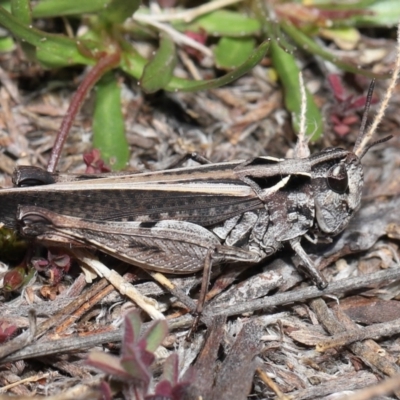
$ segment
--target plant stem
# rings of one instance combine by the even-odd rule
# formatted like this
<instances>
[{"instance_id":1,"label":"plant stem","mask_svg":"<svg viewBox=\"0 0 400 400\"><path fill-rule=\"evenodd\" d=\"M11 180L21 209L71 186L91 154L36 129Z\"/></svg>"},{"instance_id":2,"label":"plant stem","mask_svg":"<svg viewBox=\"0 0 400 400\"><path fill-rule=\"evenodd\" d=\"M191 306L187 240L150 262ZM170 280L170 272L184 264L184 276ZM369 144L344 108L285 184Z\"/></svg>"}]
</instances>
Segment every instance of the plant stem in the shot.
<instances>
[{"instance_id":1,"label":"plant stem","mask_svg":"<svg viewBox=\"0 0 400 400\"><path fill-rule=\"evenodd\" d=\"M100 58L97 64L93 67L82 81L72 99L67 112L63 120L51 153L47 168L47 171L51 172L55 172L56 167L61 154L62 149L73 121L83 102L88 92L94 85L106 72L119 64L120 60L120 53L119 51Z\"/></svg>"}]
</instances>

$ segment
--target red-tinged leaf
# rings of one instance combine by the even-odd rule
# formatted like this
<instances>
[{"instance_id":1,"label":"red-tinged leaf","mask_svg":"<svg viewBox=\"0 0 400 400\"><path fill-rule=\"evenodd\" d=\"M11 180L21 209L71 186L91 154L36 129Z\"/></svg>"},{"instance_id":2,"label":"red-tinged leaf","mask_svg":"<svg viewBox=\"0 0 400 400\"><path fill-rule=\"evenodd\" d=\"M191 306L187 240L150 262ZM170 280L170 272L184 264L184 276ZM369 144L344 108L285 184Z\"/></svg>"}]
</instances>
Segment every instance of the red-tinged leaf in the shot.
<instances>
[{"instance_id":1,"label":"red-tinged leaf","mask_svg":"<svg viewBox=\"0 0 400 400\"><path fill-rule=\"evenodd\" d=\"M205 31L201 30L198 32L189 31L185 32L185 35L204 45L206 45L205 44L207 40L207 34ZM204 58L204 54L190 46L184 46L184 48L185 52L195 58L199 61L200 61Z\"/></svg>"},{"instance_id":2,"label":"red-tinged leaf","mask_svg":"<svg viewBox=\"0 0 400 400\"><path fill-rule=\"evenodd\" d=\"M0 343L4 343L6 341L10 339L17 333L18 327L6 321L0 321Z\"/></svg>"},{"instance_id":3,"label":"red-tinged leaf","mask_svg":"<svg viewBox=\"0 0 400 400\"><path fill-rule=\"evenodd\" d=\"M163 367L163 374L162 376L164 380L168 381L173 385L174 385L178 382L179 376L179 361L178 356L176 353L172 353L166 360Z\"/></svg>"},{"instance_id":4,"label":"red-tinged leaf","mask_svg":"<svg viewBox=\"0 0 400 400\"><path fill-rule=\"evenodd\" d=\"M30 262L34 269L40 272L46 271L48 268L50 264L50 263L47 259L40 257L32 257L31 261Z\"/></svg>"},{"instance_id":5,"label":"red-tinged leaf","mask_svg":"<svg viewBox=\"0 0 400 400\"><path fill-rule=\"evenodd\" d=\"M188 388L188 387L192 384L187 382L183 382L178 384L172 389L172 400L179 400L184 399Z\"/></svg>"},{"instance_id":6,"label":"red-tinged leaf","mask_svg":"<svg viewBox=\"0 0 400 400\"><path fill-rule=\"evenodd\" d=\"M47 272L47 276L49 276L49 281L50 285L54 286L61 282L66 272L64 269L59 268L56 266L52 264L48 269Z\"/></svg>"},{"instance_id":7,"label":"red-tinged leaf","mask_svg":"<svg viewBox=\"0 0 400 400\"><path fill-rule=\"evenodd\" d=\"M101 158L101 154L99 149L94 149L88 153L84 153L83 158L84 163L86 164L86 168L85 173L88 174L111 172L111 170L105 163Z\"/></svg>"},{"instance_id":8,"label":"red-tinged leaf","mask_svg":"<svg viewBox=\"0 0 400 400\"><path fill-rule=\"evenodd\" d=\"M181 378L178 383L175 384L172 388L172 399L175 400L180 400L186 398L186 394L188 389L195 381L195 372L193 368L189 367L189 368Z\"/></svg>"},{"instance_id":9,"label":"red-tinged leaf","mask_svg":"<svg viewBox=\"0 0 400 400\"><path fill-rule=\"evenodd\" d=\"M343 137L347 135L350 131L351 130L349 126L342 124L337 124L339 125L335 125L333 129L336 134L340 137Z\"/></svg>"},{"instance_id":10,"label":"red-tinged leaf","mask_svg":"<svg viewBox=\"0 0 400 400\"><path fill-rule=\"evenodd\" d=\"M45 272L45 274L49 279L50 284L54 285L58 284L69 270L71 265L71 259L69 255L64 253L64 251L62 250L53 249L53 251L48 251L47 259L39 257L33 257L31 260L31 264L34 268L36 270L40 272Z\"/></svg>"},{"instance_id":11,"label":"red-tinged leaf","mask_svg":"<svg viewBox=\"0 0 400 400\"><path fill-rule=\"evenodd\" d=\"M99 387L100 393L101 391L102 399L100 400L111 400L113 399L112 392L110 386L107 382L103 381L101 381Z\"/></svg>"},{"instance_id":12,"label":"red-tinged leaf","mask_svg":"<svg viewBox=\"0 0 400 400\"><path fill-rule=\"evenodd\" d=\"M353 114L351 115L349 115L343 118L342 123L343 123L349 126L352 125L359 124L360 120L358 116Z\"/></svg>"},{"instance_id":13,"label":"red-tinged leaf","mask_svg":"<svg viewBox=\"0 0 400 400\"><path fill-rule=\"evenodd\" d=\"M64 269L67 273L71 265L71 257L67 254L63 253L59 254L53 253L49 251L48 254L49 261L55 266Z\"/></svg>"},{"instance_id":14,"label":"red-tinged leaf","mask_svg":"<svg viewBox=\"0 0 400 400\"><path fill-rule=\"evenodd\" d=\"M329 74L328 79L336 101L331 110L330 120L333 125L333 130L338 136L343 137L347 135L351 130L351 125L359 125L360 121L360 116L354 112L363 108L364 108L368 98L364 95L360 96L356 96L345 87L342 82L342 78L337 74ZM373 97L371 100L371 104L377 103L377 98Z\"/></svg>"},{"instance_id":15,"label":"red-tinged leaf","mask_svg":"<svg viewBox=\"0 0 400 400\"><path fill-rule=\"evenodd\" d=\"M333 91L333 93L335 97L338 101L344 101L348 96L349 95L345 94L345 90L342 84L341 77L337 74L328 74L328 76L327 77Z\"/></svg>"},{"instance_id":16,"label":"red-tinged leaf","mask_svg":"<svg viewBox=\"0 0 400 400\"><path fill-rule=\"evenodd\" d=\"M114 377L121 380L127 380L131 378L131 377L125 370L122 366L120 360L116 357L103 352L91 351L86 362L86 363L96 368L101 370L103 372L113 376Z\"/></svg>"},{"instance_id":17,"label":"red-tinged leaf","mask_svg":"<svg viewBox=\"0 0 400 400\"><path fill-rule=\"evenodd\" d=\"M168 381L163 380L158 383L155 390L155 394L154 395L146 396L146 400L155 400L168 399L172 399L172 386L170 382Z\"/></svg>"},{"instance_id":18,"label":"red-tinged leaf","mask_svg":"<svg viewBox=\"0 0 400 400\"><path fill-rule=\"evenodd\" d=\"M152 352L156 350L168 334L168 326L166 320L161 320L155 322L143 336L146 340L146 350Z\"/></svg>"},{"instance_id":19,"label":"red-tinged leaf","mask_svg":"<svg viewBox=\"0 0 400 400\"><path fill-rule=\"evenodd\" d=\"M122 345L122 356L128 355L130 354L129 350L139 341L142 324L142 322L138 311L133 311L125 315L124 326L124 331Z\"/></svg>"},{"instance_id":20,"label":"red-tinged leaf","mask_svg":"<svg viewBox=\"0 0 400 400\"><path fill-rule=\"evenodd\" d=\"M24 280L26 276L26 271L24 267L17 267L7 272L4 277L4 290L10 292L16 290L21 287L24 283Z\"/></svg>"},{"instance_id":21,"label":"red-tinged leaf","mask_svg":"<svg viewBox=\"0 0 400 400\"><path fill-rule=\"evenodd\" d=\"M179 400L184 399L187 388L191 385L194 380L193 370L187 371L187 372L181 381L179 381L178 358L177 354L173 352L167 359L164 364L163 374L162 379L157 385L155 389L155 394L150 396L146 396L146 400L159 400L164 399Z\"/></svg>"},{"instance_id":22,"label":"red-tinged leaf","mask_svg":"<svg viewBox=\"0 0 400 400\"><path fill-rule=\"evenodd\" d=\"M153 353L154 352L147 351L146 348L147 342L145 338L143 338L135 347L140 353L141 360L145 365L150 366L154 361L155 357Z\"/></svg>"},{"instance_id":23,"label":"red-tinged leaf","mask_svg":"<svg viewBox=\"0 0 400 400\"><path fill-rule=\"evenodd\" d=\"M207 33L204 31L195 32L191 31L186 31L185 34L187 36L201 44L205 45L205 44L207 40ZM187 51L189 47L187 49L185 46L185 50Z\"/></svg>"},{"instance_id":24,"label":"red-tinged leaf","mask_svg":"<svg viewBox=\"0 0 400 400\"><path fill-rule=\"evenodd\" d=\"M366 103L367 99L365 96L361 96L351 100L350 107L351 109L355 110L359 110L364 108ZM377 103L378 101L377 97L372 97L371 102L372 105Z\"/></svg>"},{"instance_id":25,"label":"red-tinged leaf","mask_svg":"<svg viewBox=\"0 0 400 400\"><path fill-rule=\"evenodd\" d=\"M122 357L120 363L120 364L129 376L130 378L141 382L144 387L147 388L150 382L151 376L148 366L142 360L142 352L136 347L130 350L131 355L128 357ZM153 358L154 361L154 355Z\"/></svg>"}]
</instances>

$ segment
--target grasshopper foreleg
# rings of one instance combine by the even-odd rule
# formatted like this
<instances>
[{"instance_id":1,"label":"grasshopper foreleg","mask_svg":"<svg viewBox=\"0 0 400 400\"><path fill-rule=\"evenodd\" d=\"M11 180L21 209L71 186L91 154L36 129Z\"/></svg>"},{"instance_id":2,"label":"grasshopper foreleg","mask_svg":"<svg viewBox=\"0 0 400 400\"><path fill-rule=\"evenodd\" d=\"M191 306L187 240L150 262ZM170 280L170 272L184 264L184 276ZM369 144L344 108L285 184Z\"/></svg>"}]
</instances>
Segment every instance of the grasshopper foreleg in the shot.
<instances>
[{"instance_id":1,"label":"grasshopper foreleg","mask_svg":"<svg viewBox=\"0 0 400 400\"><path fill-rule=\"evenodd\" d=\"M302 247L300 243L300 238L297 238L290 241L290 244L292 248L296 253L299 257L303 263L306 270L312 278L315 283L320 290L327 288L328 283L324 277L316 267L309 256L307 254Z\"/></svg>"}]
</instances>

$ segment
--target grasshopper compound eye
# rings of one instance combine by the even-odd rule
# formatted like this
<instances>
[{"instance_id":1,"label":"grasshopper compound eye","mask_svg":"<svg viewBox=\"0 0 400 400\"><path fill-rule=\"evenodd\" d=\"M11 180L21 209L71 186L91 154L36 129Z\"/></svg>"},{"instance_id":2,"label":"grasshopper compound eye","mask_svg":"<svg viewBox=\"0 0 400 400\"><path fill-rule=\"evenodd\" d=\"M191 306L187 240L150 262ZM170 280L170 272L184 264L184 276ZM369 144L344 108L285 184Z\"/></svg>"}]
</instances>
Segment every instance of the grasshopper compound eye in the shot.
<instances>
[{"instance_id":1,"label":"grasshopper compound eye","mask_svg":"<svg viewBox=\"0 0 400 400\"><path fill-rule=\"evenodd\" d=\"M344 164L334 165L328 172L327 177L327 183L330 189L339 194L344 194L348 187L348 176L346 168Z\"/></svg>"}]
</instances>

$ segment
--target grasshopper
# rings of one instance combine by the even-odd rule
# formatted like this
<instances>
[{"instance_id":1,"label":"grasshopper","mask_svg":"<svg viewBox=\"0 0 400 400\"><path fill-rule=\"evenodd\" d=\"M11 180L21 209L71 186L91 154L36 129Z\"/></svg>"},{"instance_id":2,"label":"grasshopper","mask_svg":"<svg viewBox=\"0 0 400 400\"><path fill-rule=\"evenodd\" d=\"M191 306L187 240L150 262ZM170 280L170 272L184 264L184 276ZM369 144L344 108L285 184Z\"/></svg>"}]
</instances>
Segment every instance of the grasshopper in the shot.
<instances>
[{"instance_id":1,"label":"grasshopper","mask_svg":"<svg viewBox=\"0 0 400 400\"><path fill-rule=\"evenodd\" d=\"M92 246L120 259L143 268L167 273L182 274L192 273L203 269L207 263L218 264L223 262L240 261L256 263L280 250L286 242L293 248L319 287L323 288L328 284L301 246L301 238L336 236L343 230L360 205L363 182L363 173L360 158L352 151L336 148L324 150L305 159L279 159L271 157L258 157L245 162L237 161L160 171L116 176L52 174L34 167L21 167L14 172L14 188L0 190L1 205L0 220L7 226L19 230L22 235L51 243L72 243Z\"/></svg>"},{"instance_id":2,"label":"grasshopper","mask_svg":"<svg viewBox=\"0 0 400 400\"><path fill-rule=\"evenodd\" d=\"M352 151L330 148L305 159L280 159L269 157L258 157L249 161L208 164L195 167L109 177L55 175L30 167L21 167L14 175L14 181L19 187L0 190L2 206L1 219L6 226L18 229L22 235L51 243L73 243L95 247L122 260L146 269L175 274L193 273L204 268L206 264L236 261L256 263L280 250L286 242L294 249L319 287L323 288L328 284L301 246L301 239L321 236L328 237L336 235L344 229L360 204L363 181L362 166L358 157Z\"/></svg>"},{"instance_id":3,"label":"grasshopper","mask_svg":"<svg viewBox=\"0 0 400 400\"><path fill-rule=\"evenodd\" d=\"M363 169L361 161L368 149L382 140L367 144L383 113L396 81L399 65L398 59L396 69L383 105L370 130L366 131L366 118L372 93L371 86L360 132L353 150L330 148L304 158L282 159L271 157L258 157L245 161L234 161L152 172L112 176L55 174L33 167L21 167L15 171L13 180L16 187L0 190L0 221L8 227L16 229L24 236L54 244L83 245L96 248L117 258L144 269L176 274L187 274L206 269L201 298L204 298L212 265L230 262L257 263L280 250L287 243L299 257L303 265L319 288L324 289L328 283L302 247L302 240L316 241L320 238L331 238L344 230L360 205L363 185Z\"/></svg>"}]
</instances>

